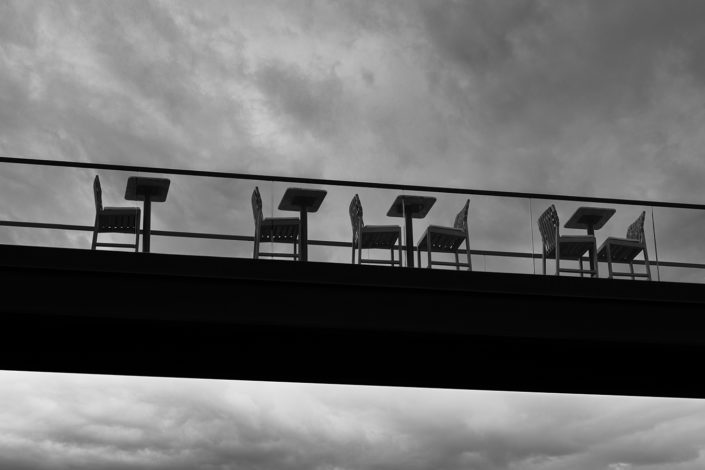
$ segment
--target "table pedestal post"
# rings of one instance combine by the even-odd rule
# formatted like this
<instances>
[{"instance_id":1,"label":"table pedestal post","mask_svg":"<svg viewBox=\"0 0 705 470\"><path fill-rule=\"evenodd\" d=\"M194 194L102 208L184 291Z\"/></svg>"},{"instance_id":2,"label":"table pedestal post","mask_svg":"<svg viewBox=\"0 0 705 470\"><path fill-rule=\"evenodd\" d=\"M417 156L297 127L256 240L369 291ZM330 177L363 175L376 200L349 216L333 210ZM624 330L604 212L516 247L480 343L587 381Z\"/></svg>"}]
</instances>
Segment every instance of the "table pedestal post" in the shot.
<instances>
[{"instance_id":1,"label":"table pedestal post","mask_svg":"<svg viewBox=\"0 0 705 470\"><path fill-rule=\"evenodd\" d=\"M407 256L407 267L414 267L413 239L413 227L411 214L405 213L406 252Z\"/></svg>"},{"instance_id":2,"label":"table pedestal post","mask_svg":"<svg viewBox=\"0 0 705 470\"><path fill-rule=\"evenodd\" d=\"M146 193L144 203L143 226L143 253L150 253L150 242L151 220L151 202L150 195Z\"/></svg>"},{"instance_id":3,"label":"table pedestal post","mask_svg":"<svg viewBox=\"0 0 705 470\"><path fill-rule=\"evenodd\" d=\"M301 210L300 213L300 260L305 262L308 260L307 245L307 210Z\"/></svg>"},{"instance_id":4,"label":"table pedestal post","mask_svg":"<svg viewBox=\"0 0 705 470\"><path fill-rule=\"evenodd\" d=\"M594 259L595 254L593 248L590 248L588 252L590 258L589 262L590 268L593 272L595 270ZM594 236L594 229L592 225L590 225L587 229L587 234L591 236ZM595 273L591 273L589 277L596 277Z\"/></svg>"}]
</instances>

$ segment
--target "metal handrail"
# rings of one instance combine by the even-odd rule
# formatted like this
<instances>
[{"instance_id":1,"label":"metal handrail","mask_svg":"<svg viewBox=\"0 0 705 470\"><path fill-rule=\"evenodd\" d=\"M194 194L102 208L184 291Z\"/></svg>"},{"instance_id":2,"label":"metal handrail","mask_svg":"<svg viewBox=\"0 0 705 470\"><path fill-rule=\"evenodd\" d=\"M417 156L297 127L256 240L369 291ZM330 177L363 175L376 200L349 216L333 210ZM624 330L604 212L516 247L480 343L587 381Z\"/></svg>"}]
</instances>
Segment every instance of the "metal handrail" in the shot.
<instances>
[{"instance_id":1,"label":"metal handrail","mask_svg":"<svg viewBox=\"0 0 705 470\"><path fill-rule=\"evenodd\" d=\"M336 186L359 187L454 194L466 194L514 198L555 200L660 207L705 210L705 204L667 202L630 199L575 196L538 193L501 191L414 185L367 182L278 176L210 171L206 171L126 165L107 164L36 159L0 156L0 163L4 163L103 170L124 171L178 175L233 179L253 180Z\"/></svg>"},{"instance_id":2,"label":"metal handrail","mask_svg":"<svg viewBox=\"0 0 705 470\"><path fill-rule=\"evenodd\" d=\"M152 230L150 235L157 236L208 239L254 242L254 236L219 234L200 232L166 231L162 230ZM0 220L0 226L51 229L92 232L95 227L87 225L75 225L18 221ZM542 255L534 253L490 250L481 250L471 249L470 255L533 259L541 259ZM329 246L351 248L352 242L308 239L308 244L318 246ZM705 264L679 262L661 261L659 265L669 267L705 269ZM634 260L634 265L645 265L644 260ZM463 254L468 252L461 248L458 253ZM417 251L417 246L411 248ZM585 256L584 261L590 261ZM401 247L406 250L406 245Z\"/></svg>"},{"instance_id":3,"label":"metal handrail","mask_svg":"<svg viewBox=\"0 0 705 470\"><path fill-rule=\"evenodd\" d=\"M215 178L251 180L351 187L358 187L453 194L466 194L512 198L556 200L629 205L705 210L705 204L681 203L630 199L576 196L539 193L481 190L474 189L355 181L265 175L141 166L53 160L0 156L0 163L116 171L166 174ZM158 236L245 241L254 241L254 236L175 231L151 230L151 235ZM57 224L6 220L0 222L0 226L6 226L83 231L93 231L94 227L85 225ZM540 254L532 253L486 250L470 250L471 255L476 255L536 259L542 259ZM659 266L683 268L705 268L705 264L665 261L659 261ZM320 240L307 240L310 245L324 246L351 247L351 242ZM635 260L633 264L644 265L645 261ZM459 254L468 252L461 249Z\"/></svg>"}]
</instances>

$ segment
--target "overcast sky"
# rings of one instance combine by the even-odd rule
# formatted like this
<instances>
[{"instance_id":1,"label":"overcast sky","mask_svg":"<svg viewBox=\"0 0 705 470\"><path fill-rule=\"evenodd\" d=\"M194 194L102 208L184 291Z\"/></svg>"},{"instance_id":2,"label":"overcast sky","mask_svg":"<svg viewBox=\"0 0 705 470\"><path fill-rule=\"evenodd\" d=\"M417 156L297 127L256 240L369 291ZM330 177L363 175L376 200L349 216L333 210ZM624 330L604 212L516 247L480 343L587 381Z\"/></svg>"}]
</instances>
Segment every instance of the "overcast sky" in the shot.
<instances>
[{"instance_id":1,"label":"overcast sky","mask_svg":"<svg viewBox=\"0 0 705 470\"><path fill-rule=\"evenodd\" d=\"M64 160L283 175L702 203L705 174L705 1L693 0L414 1L67 1L0 0L0 155ZM21 468L456 469L692 470L703 468L705 409L701 401L516 394L32 374L0 373L0 468ZM250 195L255 184L260 185L267 215L292 215L275 209L287 184L173 177L168 201L153 207L153 229L253 234ZM0 171L0 219L92 225L94 215L92 182L96 172L3 165ZM472 197L469 225L474 249L529 251L539 249L535 218L550 202L505 200ZM696 212L656 210L660 258L705 262L702 240L705 218ZM331 188L320 212L310 219L310 238L350 240L347 206L355 190ZM89 248L90 234L2 228L0 242ZM249 257L252 244L154 239L153 251ZM400 223L384 216L397 192L359 190L367 223ZM465 198L441 195L427 218L415 224L419 233L427 223L449 225ZM101 171L106 206L123 206L127 174ZM643 207L617 207L617 214L597 236L622 235ZM532 271L529 264L504 265L490 258L474 260L476 269ZM348 254L312 248L311 257L318 260L348 260ZM677 279L703 281L700 271L672 275ZM576 204L556 204L564 221ZM650 251L654 249L650 218L646 220Z\"/></svg>"},{"instance_id":2,"label":"overcast sky","mask_svg":"<svg viewBox=\"0 0 705 470\"><path fill-rule=\"evenodd\" d=\"M705 465L705 404L702 400L568 395L250 382L1 372L0 377L0 467L10 469L109 469L356 470L360 469L465 470L701 470Z\"/></svg>"},{"instance_id":3,"label":"overcast sky","mask_svg":"<svg viewBox=\"0 0 705 470\"><path fill-rule=\"evenodd\" d=\"M0 155L313 177L702 203L705 136L705 4L700 0L538 1L436 1L432 0L322 1L153 1L0 1ZM154 206L153 229L245 234L253 232L249 195L259 183L267 215L293 215L275 210L287 184L173 177L168 202ZM4 166L0 175L3 219L91 225L95 216L90 185L96 172ZM471 238L476 249L532 252L539 249L535 218L551 201L534 201L530 215L527 201L473 197L470 208ZM705 220L699 212L655 211L660 259L705 262L705 251L699 244ZM329 188L329 195L310 225L310 238L348 241L352 237L346 210L355 189ZM249 257L252 244L155 238L153 251ZM0 242L90 247L89 233L2 229ZM360 192L368 224L400 223L385 214L397 192ZM428 224L450 225L465 198L441 195L426 219L416 222L417 235ZM125 205L124 190L128 174L101 172L107 205ZM622 236L643 207L621 207L598 236ZM311 259L346 261L349 253L313 247ZM501 269L501 259L477 259L477 268ZM557 204L561 218L566 221L577 204ZM704 280L700 272L679 272L680 279ZM647 234L654 259L652 224L647 218ZM528 260L516 269L531 272Z\"/></svg>"}]
</instances>

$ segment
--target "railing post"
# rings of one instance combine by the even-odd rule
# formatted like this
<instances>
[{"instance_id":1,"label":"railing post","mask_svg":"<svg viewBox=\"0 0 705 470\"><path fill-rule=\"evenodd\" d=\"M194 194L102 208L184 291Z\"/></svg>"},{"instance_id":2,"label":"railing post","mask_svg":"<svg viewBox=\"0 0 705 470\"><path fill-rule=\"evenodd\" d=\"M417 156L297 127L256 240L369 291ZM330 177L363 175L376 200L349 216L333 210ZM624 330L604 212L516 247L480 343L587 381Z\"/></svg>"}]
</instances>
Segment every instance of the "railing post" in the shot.
<instances>
[{"instance_id":1,"label":"railing post","mask_svg":"<svg viewBox=\"0 0 705 470\"><path fill-rule=\"evenodd\" d=\"M656 233L654 215L654 209L652 205L651 207L652 225L652 229L654 242L654 246L656 262L657 274L657 280L660 281L660 273L659 260L657 242L656 237Z\"/></svg>"}]
</instances>

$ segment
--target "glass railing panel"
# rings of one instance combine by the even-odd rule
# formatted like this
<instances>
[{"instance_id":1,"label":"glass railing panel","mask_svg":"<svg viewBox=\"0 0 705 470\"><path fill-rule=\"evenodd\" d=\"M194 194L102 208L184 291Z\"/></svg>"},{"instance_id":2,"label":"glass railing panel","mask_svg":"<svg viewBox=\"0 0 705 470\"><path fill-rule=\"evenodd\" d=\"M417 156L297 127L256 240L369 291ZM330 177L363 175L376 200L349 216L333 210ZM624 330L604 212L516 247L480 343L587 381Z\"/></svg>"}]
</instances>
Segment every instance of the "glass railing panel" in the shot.
<instances>
[{"instance_id":1,"label":"glass railing panel","mask_svg":"<svg viewBox=\"0 0 705 470\"><path fill-rule=\"evenodd\" d=\"M423 193L419 192L414 194L433 197L437 199L425 217L418 219L414 219L414 237L413 244L419 249L423 248L418 246L427 229L430 225L444 227L453 227L454 221L457 214L463 207L467 199L464 195L439 193ZM455 262L454 254L438 252L432 252L432 260L435 262ZM421 261L420 266L418 263L418 257L415 253L414 260L415 264L424 268L428 267L428 252L424 250L421 253ZM434 265L432 269L457 269L453 266ZM464 254L459 254L459 262L464 263L466 259ZM403 230L404 219L398 219ZM473 209L469 209L470 215ZM467 219L471 220L471 214ZM462 249L465 249L465 245L462 245Z\"/></svg>"},{"instance_id":2,"label":"glass railing panel","mask_svg":"<svg viewBox=\"0 0 705 470\"><path fill-rule=\"evenodd\" d=\"M529 220L530 246L527 253L532 255L529 261L529 272L532 274L541 274L540 260L536 257L542 253L542 239L538 229L537 221L539 214L538 209L544 206L541 201L531 198L527 198L525 201L528 213Z\"/></svg>"},{"instance_id":3,"label":"glass railing panel","mask_svg":"<svg viewBox=\"0 0 705 470\"><path fill-rule=\"evenodd\" d=\"M280 205L285 195L288 188L306 188L315 186L289 182L274 181L268 185L266 193L262 193L262 197L266 202L267 209L264 215L269 218L300 218L299 212L292 210L286 210L280 209ZM290 254L293 255L294 251L294 243L277 243L270 241L262 244L262 249L272 253ZM265 259L289 259L287 258L266 256ZM311 227L310 222L308 232L310 235ZM295 251L300 254L298 246ZM309 255L309 261L313 259Z\"/></svg>"},{"instance_id":4,"label":"glass railing panel","mask_svg":"<svg viewBox=\"0 0 705 470\"><path fill-rule=\"evenodd\" d=\"M264 194L269 193L270 182L198 177L178 175L167 175L171 182L167 202L152 204L152 252L175 254L229 257L252 257L252 240L231 239L240 236L254 236L253 214L251 202L252 191L257 185ZM263 213L271 213L268 199L263 196Z\"/></svg>"},{"instance_id":5,"label":"glass railing panel","mask_svg":"<svg viewBox=\"0 0 705 470\"><path fill-rule=\"evenodd\" d=\"M0 220L46 224L93 225L95 210L92 186L96 172L92 170L26 165L3 164L1 168L2 180L0 187ZM0 243L73 248L90 246L90 233L82 231L69 231L45 228L11 227L5 226L0 229Z\"/></svg>"},{"instance_id":6,"label":"glass railing panel","mask_svg":"<svg viewBox=\"0 0 705 470\"><path fill-rule=\"evenodd\" d=\"M352 262L352 240L353 230L349 210L352 199L357 194L360 199L363 212L363 222L368 225L403 225L402 219L388 217L387 212L397 193L392 191L360 187L334 186L328 186L321 188L329 191L317 214L312 214L308 224L314 227L309 233L309 239L314 240L337 242L347 246L331 246L311 245L311 254L316 261L343 263L348 264ZM390 254L385 250L363 249L362 258L388 259ZM394 259L398 259L397 253Z\"/></svg>"},{"instance_id":7,"label":"glass railing panel","mask_svg":"<svg viewBox=\"0 0 705 470\"><path fill-rule=\"evenodd\" d=\"M104 207L143 206L142 202L124 199L129 176L165 177L171 181L167 201L152 203L152 253L249 258L253 256L254 221L251 202L252 192L256 185L261 190L263 217L299 217L299 212L278 209L282 198L289 187L323 189L328 191L318 211L308 215L308 260L313 261L349 264L352 260L352 230L349 213L350 202L356 193L360 196L367 225L397 225L402 227L403 244L412 243L414 250L414 265L418 266L417 245L428 225L451 227L466 200L470 199L468 221L474 271L538 274L542 272L541 253L542 241L537 222L540 215L553 203L558 211L562 235L584 235L586 230L565 228L565 224L581 206L610 208L615 211L604 226L595 231L598 247L609 237L625 238L627 228L645 210L644 230L653 280L705 283L705 245L700 242L705 212L699 208L678 208L617 201L587 201L495 194L474 194L452 189L412 187L402 189L369 187L364 184L340 185L325 180L301 182L275 176L264 176L260 179L223 174L193 175L152 173L148 168L82 168L3 162L1 176L0 243L90 249L95 212L93 181L96 175L100 176ZM407 241L404 219L386 215L398 195L434 196L436 202L424 218L413 219L413 238ZM132 235L100 233L101 242L123 243L131 241ZM262 250L272 252L294 252L289 244L262 243ZM389 250L363 249L363 258L389 259ZM433 252L434 261L455 262L455 255ZM634 263L636 272L645 272L644 257L640 254ZM600 278L608 277L607 263L599 262ZM551 258L547 263L547 274L555 274L555 262ZM578 263L565 260L563 267L577 267ZM456 269L452 266L434 265L434 269ZM423 251L421 267L427 265L427 255ZM628 265L614 266L619 271L630 270ZM464 244L459 255L461 263L465 255ZM406 249L401 258L407 264Z\"/></svg>"},{"instance_id":8,"label":"glass railing panel","mask_svg":"<svg viewBox=\"0 0 705 470\"><path fill-rule=\"evenodd\" d=\"M705 211L689 209L656 207L653 211L653 225L655 229L655 241L658 252L658 264L657 269L661 281L705 283L705 246L702 228L705 224ZM652 263L656 264L655 249ZM651 219L648 225L652 225Z\"/></svg>"},{"instance_id":9,"label":"glass railing panel","mask_svg":"<svg viewBox=\"0 0 705 470\"><path fill-rule=\"evenodd\" d=\"M529 225L531 221L527 200L505 197L470 195L469 216L471 249L476 253L473 257L473 269L479 271L515 273L532 273L531 259L527 255L531 253L531 230Z\"/></svg>"},{"instance_id":10,"label":"glass railing panel","mask_svg":"<svg viewBox=\"0 0 705 470\"><path fill-rule=\"evenodd\" d=\"M258 188L262 202L262 218L269 218L276 217L278 212L276 205L278 204L278 183L271 180L264 181L256 180L230 180L232 183L240 185L244 188L246 188L242 195L242 200L238 201L238 205L244 216L239 220L240 224L236 225L233 229L236 234L244 236L253 236L252 240L241 243L245 248L243 252L245 258L254 258L254 242L255 228L254 215L251 198L254 190ZM259 241L259 251L265 251L270 253L275 252L277 246L274 242ZM273 259L269 257L261 257L258 259ZM246 216L248 212L251 216L249 220Z\"/></svg>"}]
</instances>

